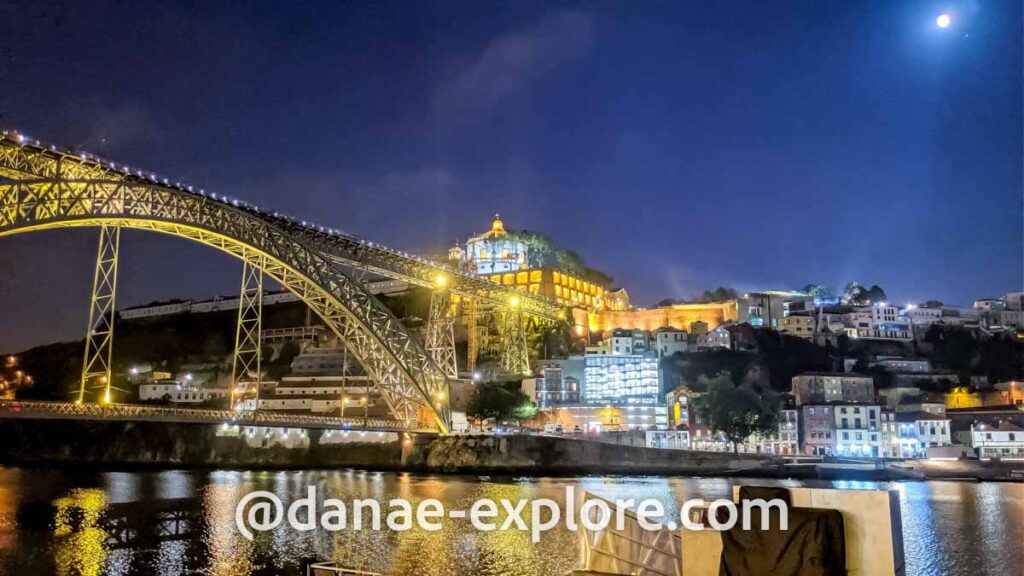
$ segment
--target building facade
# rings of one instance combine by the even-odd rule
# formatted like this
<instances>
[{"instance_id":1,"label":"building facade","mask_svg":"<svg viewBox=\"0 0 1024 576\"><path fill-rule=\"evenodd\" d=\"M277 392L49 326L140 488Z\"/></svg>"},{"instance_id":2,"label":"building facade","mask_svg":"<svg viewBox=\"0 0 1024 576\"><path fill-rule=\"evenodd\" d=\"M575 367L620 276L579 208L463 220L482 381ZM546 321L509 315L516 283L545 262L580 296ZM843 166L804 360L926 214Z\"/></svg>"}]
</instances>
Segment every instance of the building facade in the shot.
<instances>
[{"instance_id":1,"label":"building facade","mask_svg":"<svg viewBox=\"0 0 1024 576\"><path fill-rule=\"evenodd\" d=\"M807 455L823 456L832 455L836 453L835 425L836 425L833 413L833 406L826 404L805 404L798 407L799 415L801 451Z\"/></svg>"},{"instance_id":2,"label":"building facade","mask_svg":"<svg viewBox=\"0 0 1024 576\"><path fill-rule=\"evenodd\" d=\"M688 338L690 337L686 331L670 328L664 328L655 331L653 335L654 347L659 357L670 357L677 353L684 353L688 351L689 343Z\"/></svg>"},{"instance_id":3,"label":"building facade","mask_svg":"<svg viewBox=\"0 0 1024 576\"><path fill-rule=\"evenodd\" d=\"M898 307L880 303L871 305L855 307L845 317L845 326L847 335L852 338L887 340L909 340L913 338L912 323L901 315Z\"/></svg>"},{"instance_id":4,"label":"building facade","mask_svg":"<svg viewBox=\"0 0 1024 576\"><path fill-rule=\"evenodd\" d=\"M874 402L875 395L873 379L869 376L852 372L808 372L792 377L792 393L797 405L808 404L825 404L838 401L864 403Z\"/></svg>"},{"instance_id":5,"label":"building facade","mask_svg":"<svg viewBox=\"0 0 1024 576\"><path fill-rule=\"evenodd\" d=\"M844 456L863 457L879 457L884 455L882 451L882 435L880 409L878 405L838 404L833 406L833 416L835 424L836 454Z\"/></svg>"},{"instance_id":6,"label":"building facade","mask_svg":"<svg viewBox=\"0 0 1024 576\"><path fill-rule=\"evenodd\" d=\"M584 375L582 391L583 401L589 403L612 403L628 405L652 404L660 404L659 397L658 359L652 355L601 355L589 354L584 357Z\"/></svg>"},{"instance_id":7,"label":"building facade","mask_svg":"<svg viewBox=\"0 0 1024 576\"><path fill-rule=\"evenodd\" d=\"M998 458L1005 459L1024 459L1024 428L1008 422L1003 422L998 424L981 424L970 428L970 444L979 458L984 459Z\"/></svg>"}]
</instances>

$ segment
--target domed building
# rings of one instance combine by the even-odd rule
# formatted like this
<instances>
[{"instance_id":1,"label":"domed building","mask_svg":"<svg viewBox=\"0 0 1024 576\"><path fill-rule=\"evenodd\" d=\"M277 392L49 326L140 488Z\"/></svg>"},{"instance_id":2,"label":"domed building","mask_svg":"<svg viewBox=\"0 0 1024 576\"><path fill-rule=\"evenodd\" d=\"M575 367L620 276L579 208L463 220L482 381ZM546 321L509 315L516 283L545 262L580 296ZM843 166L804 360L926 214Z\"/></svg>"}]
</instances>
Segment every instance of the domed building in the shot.
<instances>
[{"instance_id":1,"label":"domed building","mask_svg":"<svg viewBox=\"0 0 1024 576\"><path fill-rule=\"evenodd\" d=\"M449 249L448 257L460 270L486 278L492 282L551 299L568 306L579 308L598 309L603 307L603 297L607 287L602 281L584 279L581 270L569 271L559 266L555 259L543 254L530 254L528 246L522 235L506 231L500 215L496 214L489 230L471 238L463 245L457 245ZM623 291L616 302L621 304L621 297L627 298L624 305L628 307L628 298Z\"/></svg>"},{"instance_id":2,"label":"domed building","mask_svg":"<svg viewBox=\"0 0 1024 576\"><path fill-rule=\"evenodd\" d=\"M468 240L464 246L456 246L449 250L449 259L456 261L473 273L481 275L518 271L527 267L527 247L522 241L515 238L506 231L499 214L495 214L491 229Z\"/></svg>"}]
</instances>

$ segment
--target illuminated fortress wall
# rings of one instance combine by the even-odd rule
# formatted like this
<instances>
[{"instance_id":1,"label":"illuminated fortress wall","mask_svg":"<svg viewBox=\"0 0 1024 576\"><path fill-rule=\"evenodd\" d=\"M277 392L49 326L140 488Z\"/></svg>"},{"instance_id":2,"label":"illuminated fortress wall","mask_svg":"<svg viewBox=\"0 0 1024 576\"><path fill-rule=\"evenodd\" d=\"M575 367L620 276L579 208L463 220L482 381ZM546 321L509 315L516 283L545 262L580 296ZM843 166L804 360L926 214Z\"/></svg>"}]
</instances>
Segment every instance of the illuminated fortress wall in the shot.
<instances>
[{"instance_id":1,"label":"illuminated fortress wall","mask_svg":"<svg viewBox=\"0 0 1024 576\"><path fill-rule=\"evenodd\" d=\"M625 311L603 310L591 312L588 316L589 329L593 332L602 332L618 329L635 329L651 331L658 328L669 327L689 331L692 323L698 321L706 322L710 331L726 321L736 321L738 316L738 304L735 299L723 302L692 304L681 304L665 307Z\"/></svg>"}]
</instances>

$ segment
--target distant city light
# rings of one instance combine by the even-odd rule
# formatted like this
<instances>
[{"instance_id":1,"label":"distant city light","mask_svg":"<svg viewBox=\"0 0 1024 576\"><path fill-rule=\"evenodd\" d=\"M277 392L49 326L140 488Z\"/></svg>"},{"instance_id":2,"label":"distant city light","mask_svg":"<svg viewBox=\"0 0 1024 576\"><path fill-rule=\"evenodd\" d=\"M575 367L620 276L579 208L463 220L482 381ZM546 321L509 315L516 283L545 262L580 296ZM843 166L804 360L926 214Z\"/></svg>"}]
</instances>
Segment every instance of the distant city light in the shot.
<instances>
[{"instance_id":1,"label":"distant city light","mask_svg":"<svg viewBox=\"0 0 1024 576\"><path fill-rule=\"evenodd\" d=\"M951 16L947 13L941 13L936 19L936 25L941 28L947 28L951 23Z\"/></svg>"}]
</instances>

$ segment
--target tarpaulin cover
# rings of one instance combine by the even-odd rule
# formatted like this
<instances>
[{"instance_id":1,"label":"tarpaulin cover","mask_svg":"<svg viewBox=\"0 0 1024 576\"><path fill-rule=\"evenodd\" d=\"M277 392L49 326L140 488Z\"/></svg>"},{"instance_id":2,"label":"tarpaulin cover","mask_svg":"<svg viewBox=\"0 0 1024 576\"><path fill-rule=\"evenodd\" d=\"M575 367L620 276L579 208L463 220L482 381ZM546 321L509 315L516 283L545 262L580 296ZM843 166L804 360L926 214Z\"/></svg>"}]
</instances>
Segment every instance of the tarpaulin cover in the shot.
<instances>
[{"instance_id":1,"label":"tarpaulin cover","mask_svg":"<svg viewBox=\"0 0 1024 576\"><path fill-rule=\"evenodd\" d=\"M788 530L780 530L780 510L776 507L769 508L768 513L770 522L768 530L761 530L761 509L755 507L750 510L751 530L743 530L741 521L722 534L723 548L718 576L842 576L846 574L845 533L841 511L832 510L788 507ZM767 489L759 489L754 492L740 493L740 498L762 498L766 500L779 497L788 502L789 497ZM718 508L718 520L724 523L728 518L728 510Z\"/></svg>"}]
</instances>

